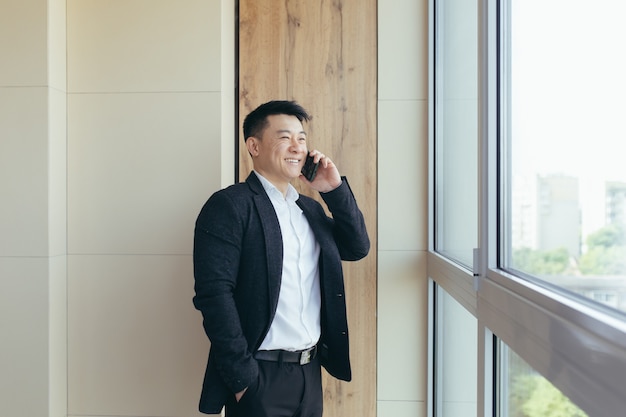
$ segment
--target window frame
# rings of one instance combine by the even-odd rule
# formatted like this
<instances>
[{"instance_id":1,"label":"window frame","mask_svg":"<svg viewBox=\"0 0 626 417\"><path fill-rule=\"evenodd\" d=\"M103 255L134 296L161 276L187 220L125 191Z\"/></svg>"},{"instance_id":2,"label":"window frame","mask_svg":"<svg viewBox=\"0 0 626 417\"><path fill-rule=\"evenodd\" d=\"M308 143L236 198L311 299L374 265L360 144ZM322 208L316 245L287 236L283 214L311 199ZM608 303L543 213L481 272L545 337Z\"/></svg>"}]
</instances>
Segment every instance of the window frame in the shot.
<instances>
[{"instance_id":1,"label":"window frame","mask_svg":"<svg viewBox=\"0 0 626 417\"><path fill-rule=\"evenodd\" d=\"M499 163L500 154L506 155L505 137L507 127L505 113L506 84L501 77L501 69L507 67L500 49L507 40L505 35L508 0L478 0L478 18L479 130L478 197L479 247L476 252L472 272L434 251L435 172L434 167L434 93L434 46L435 42L434 19L435 0L429 0L429 121L429 239L428 276L478 318L478 416L491 417L499 413L495 408L497 388L494 376L494 334L588 414L595 416L619 416L626 407L626 323L619 318L574 297L570 297L514 275L499 268L498 256L505 248L499 247L499 235L505 225L500 218L499 200L508 201L503 194L504 164ZM429 399L434 400L434 387L429 385ZM433 416L431 403L428 416ZM431 347L434 341L429 334Z\"/></svg>"}]
</instances>

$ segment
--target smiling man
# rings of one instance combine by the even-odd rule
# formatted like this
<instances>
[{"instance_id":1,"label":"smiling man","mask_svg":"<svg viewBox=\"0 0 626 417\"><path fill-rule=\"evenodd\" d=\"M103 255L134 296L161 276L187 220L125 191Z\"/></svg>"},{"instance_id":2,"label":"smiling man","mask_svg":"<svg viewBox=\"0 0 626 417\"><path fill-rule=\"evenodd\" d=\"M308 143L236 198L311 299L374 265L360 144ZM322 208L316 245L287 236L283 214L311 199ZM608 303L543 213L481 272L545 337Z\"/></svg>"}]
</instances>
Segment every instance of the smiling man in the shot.
<instances>
[{"instance_id":1,"label":"smiling man","mask_svg":"<svg viewBox=\"0 0 626 417\"><path fill-rule=\"evenodd\" d=\"M338 379L349 381L351 377L344 285L341 260L355 261L367 256L370 245L363 217L345 177L341 177L337 168L330 158L317 150L308 151L306 134L303 125L311 116L294 101L272 101L259 106L246 117L243 126L246 147L253 160L253 171L244 183L233 185L212 195L202 209L196 222L194 244L195 306L203 315L203 324L211 345L200 401L200 411L207 414L219 413L225 405L227 417L322 417L321 366ZM300 195L290 183L297 177L320 194L333 217L327 216L322 205L312 198ZM308 154L320 165L312 182L300 174Z\"/></svg>"}]
</instances>

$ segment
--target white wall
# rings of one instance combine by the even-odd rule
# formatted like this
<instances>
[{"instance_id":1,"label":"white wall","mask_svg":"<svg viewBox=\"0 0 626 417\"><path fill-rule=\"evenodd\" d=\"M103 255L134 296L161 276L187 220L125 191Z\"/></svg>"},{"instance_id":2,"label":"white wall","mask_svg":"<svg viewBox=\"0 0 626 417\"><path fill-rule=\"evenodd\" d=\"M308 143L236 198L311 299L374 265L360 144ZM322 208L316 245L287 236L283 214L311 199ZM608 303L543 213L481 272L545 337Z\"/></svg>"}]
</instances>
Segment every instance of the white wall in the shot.
<instances>
[{"instance_id":1,"label":"white wall","mask_svg":"<svg viewBox=\"0 0 626 417\"><path fill-rule=\"evenodd\" d=\"M234 0L28 0L0 3L0 196L0 332L0 414L14 417L51 416L195 416L208 344L201 328L201 317L192 307L193 281L191 258L193 222L204 200L215 190L232 182L235 155L231 143L234 100ZM426 416L426 264L427 8L426 1L395 0L379 3L379 162L378 415L383 417Z\"/></svg>"},{"instance_id":2,"label":"white wall","mask_svg":"<svg viewBox=\"0 0 626 417\"><path fill-rule=\"evenodd\" d=\"M427 48L428 26L428 1L392 0L378 2L378 98L378 214L379 239L378 246L378 399L378 417L425 417L427 396L427 279L426 267L428 234L427 221L427 169L428 59Z\"/></svg>"},{"instance_id":3,"label":"white wall","mask_svg":"<svg viewBox=\"0 0 626 417\"><path fill-rule=\"evenodd\" d=\"M66 127L65 45L65 3L57 0L26 0L0 3L0 390L0 416L54 416L65 415L67 370L66 361L66 190L65 157Z\"/></svg>"},{"instance_id":4,"label":"white wall","mask_svg":"<svg viewBox=\"0 0 626 417\"><path fill-rule=\"evenodd\" d=\"M68 0L68 248L68 411L70 415L185 416L199 415L197 407L208 346L199 313L193 309L192 237L193 223L205 199L221 186L222 118L233 114L222 112L222 33L233 29L222 29L220 0Z\"/></svg>"}]
</instances>

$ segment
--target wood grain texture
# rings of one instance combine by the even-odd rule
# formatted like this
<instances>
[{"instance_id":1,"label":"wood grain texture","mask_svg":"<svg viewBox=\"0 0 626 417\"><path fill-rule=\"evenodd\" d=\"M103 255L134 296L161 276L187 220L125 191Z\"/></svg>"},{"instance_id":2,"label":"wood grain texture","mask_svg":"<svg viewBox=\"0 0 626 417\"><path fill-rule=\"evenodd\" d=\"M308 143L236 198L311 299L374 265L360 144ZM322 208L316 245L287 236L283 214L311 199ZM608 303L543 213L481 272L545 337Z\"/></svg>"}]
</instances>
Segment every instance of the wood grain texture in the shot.
<instances>
[{"instance_id":1,"label":"wood grain texture","mask_svg":"<svg viewBox=\"0 0 626 417\"><path fill-rule=\"evenodd\" d=\"M349 416L372 417L376 415L376 281L377 272L376 251L377 234L376 221L377 181L377 64L376 25L377 5L375 0L337 0L329 1L281 0L239 0L239 180L245 179L252 168L252 162L243 143L242 123L245 115L262 103L276 99L297 100L314 118L306 125L309 147L321 150L335 162L342 175L346 175L365 217L372 244L371 254L357 263L344 263L347 296L353 378L351 383L340 382L324 374L325 417L342 417ZM294 184L300 192L321 200L317 194L298 184Z\"/></svg>"}]
</instances>

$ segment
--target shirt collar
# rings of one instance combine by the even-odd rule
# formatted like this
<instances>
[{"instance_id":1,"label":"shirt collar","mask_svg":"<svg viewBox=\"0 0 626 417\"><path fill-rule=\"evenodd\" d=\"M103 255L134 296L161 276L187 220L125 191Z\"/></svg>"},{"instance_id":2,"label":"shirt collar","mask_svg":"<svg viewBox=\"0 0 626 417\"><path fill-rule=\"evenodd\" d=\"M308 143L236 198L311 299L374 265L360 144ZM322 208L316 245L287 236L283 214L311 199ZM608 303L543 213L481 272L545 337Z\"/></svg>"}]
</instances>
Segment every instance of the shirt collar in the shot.
<instances>
[{"instance_id":1,"label":"shirt collar","mask_svg":"<svg viewBox=\"0 0 626 417\"><path fill-rule=\"evenodd\" d=\"M291 202L295 202L299 198L299 194L295 188L289 183L286 195L287 196L283 196L282 192L275 187L272 183L259 173L253 169L253 171L259 179L265 191L270 197L274 197L279 198L282 200L286 200Z\"/></svg>"}]
</instances>

